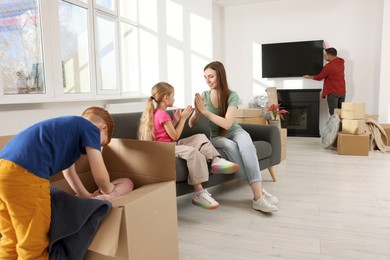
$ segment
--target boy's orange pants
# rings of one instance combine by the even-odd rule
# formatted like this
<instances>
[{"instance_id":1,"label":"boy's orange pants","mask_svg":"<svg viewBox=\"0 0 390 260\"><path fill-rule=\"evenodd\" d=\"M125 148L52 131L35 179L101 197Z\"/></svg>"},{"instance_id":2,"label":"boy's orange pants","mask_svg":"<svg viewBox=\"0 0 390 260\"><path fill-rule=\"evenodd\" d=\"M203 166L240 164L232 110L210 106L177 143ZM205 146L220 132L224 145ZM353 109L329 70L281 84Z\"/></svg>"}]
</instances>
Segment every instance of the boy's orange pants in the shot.
<instances>
[{"instance_id":1,"label":"boy's orange pants","mask_svg":"<svg viewBox=\"0 0 390 260\"><path fill-rule=\"evenodd\" d=\"M0 158L0 233L3 235L0 239L0 260L21 259L48 259L49 234L51 217L50 190L50 181L39 177L12 162Z\"/></svg>"}]
</instances>

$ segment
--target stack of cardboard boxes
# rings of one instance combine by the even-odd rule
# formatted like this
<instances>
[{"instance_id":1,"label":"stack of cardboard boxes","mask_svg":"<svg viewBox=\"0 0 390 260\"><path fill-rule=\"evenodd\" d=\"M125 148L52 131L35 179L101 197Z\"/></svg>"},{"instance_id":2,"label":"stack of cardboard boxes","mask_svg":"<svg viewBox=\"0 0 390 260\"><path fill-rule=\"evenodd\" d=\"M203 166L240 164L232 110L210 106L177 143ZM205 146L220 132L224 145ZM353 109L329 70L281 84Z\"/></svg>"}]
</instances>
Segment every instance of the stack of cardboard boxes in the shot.
<instances>
[{"instance_id":1,"label":"stack of cardboard boxes","mask_svg":"<svg viewBox=\"0 0 390 260\"><path fill-rule=\"evenodd\" d=\"M341 116L341 132L338 133L337 140L337 150L338 154L343 155L355 155L368 156L369 152L369 133L365 132L365 103L357 103L343 102L341 110L334 111Z\"/></svg>"},{"instance_id":2,"label":"stack of cardboard boxes","mask_svg":"<svg viewBox=\"0 0 390 260\"><path fill-rule=\"evenodd\" d=\"M237 111L236 118L236 122L242 124L240 123L257 124L267 124L267 121L265 117L263 117L263 112L261 108L238 108Z\"/></svg>"}]
</instances>

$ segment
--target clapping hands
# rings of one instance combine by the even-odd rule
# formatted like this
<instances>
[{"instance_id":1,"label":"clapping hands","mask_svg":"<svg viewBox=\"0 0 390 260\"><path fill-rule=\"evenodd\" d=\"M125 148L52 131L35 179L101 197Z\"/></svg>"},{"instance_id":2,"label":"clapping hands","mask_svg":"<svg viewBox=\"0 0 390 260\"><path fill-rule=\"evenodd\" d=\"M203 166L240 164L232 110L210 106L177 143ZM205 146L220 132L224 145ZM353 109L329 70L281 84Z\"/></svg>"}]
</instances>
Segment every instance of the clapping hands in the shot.
<instances>
[{"instance_id":1,"label":"clapping hands","mask_svg":"<svg viewBox=\"0 0 390 260\"><path fill-rule=\"evenodd\" d=\"M182 109L178 109L174 112L173 117L174 117L174 121L177 122L181 120L181 119L185 120L189 118L187 117L190 117L193 111L193 109L189 104L186 108Z\"/></svg>"},{"instance_id":2,"label":"clapping hands","mask_svg":"<svg viewBox=\"0 0 390 260\"><path fill-rule=\"evenodd\" d=\"M196 112L199 113L204 114L207 110L205 106L204 99L199 93L197 93L195 94L194 103Z\"/></svg>"}]
</instances>

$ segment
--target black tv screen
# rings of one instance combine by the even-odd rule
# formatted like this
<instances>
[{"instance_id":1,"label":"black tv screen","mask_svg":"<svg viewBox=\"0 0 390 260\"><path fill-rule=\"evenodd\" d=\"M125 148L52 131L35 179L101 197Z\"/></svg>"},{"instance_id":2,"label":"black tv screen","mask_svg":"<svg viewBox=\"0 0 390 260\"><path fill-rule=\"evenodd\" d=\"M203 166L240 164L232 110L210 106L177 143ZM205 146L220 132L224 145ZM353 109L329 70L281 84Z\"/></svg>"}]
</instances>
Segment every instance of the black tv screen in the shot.
<instances>
[{"instance_id":1,"label":"black tv screen","mask_svg":"<svg viewBox=\"0 0 390 260\"><path fill-rule=\"evenodd\" d=\"M284 43L278 43L262 44L262 78L291 77L301 77L304 75L316 75L323 69L323 40L316 40L314 41L288 42Z\"/></svg>"}]
</instances>

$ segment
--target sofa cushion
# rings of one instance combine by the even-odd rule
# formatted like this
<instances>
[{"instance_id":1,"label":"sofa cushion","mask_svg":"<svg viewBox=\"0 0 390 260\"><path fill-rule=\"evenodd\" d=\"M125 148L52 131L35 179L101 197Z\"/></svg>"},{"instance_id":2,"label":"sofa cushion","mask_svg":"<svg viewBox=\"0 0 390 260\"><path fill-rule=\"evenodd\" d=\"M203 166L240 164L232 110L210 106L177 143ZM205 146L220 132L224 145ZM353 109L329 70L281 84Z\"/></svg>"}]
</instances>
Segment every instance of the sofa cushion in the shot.
<instances>
[{"instance_id":1,"label":"sofa cushion","mask_svg":"<svg viewBox=\"0 0 390 260\"><path fill-rule=\"evenodd\" d=\"M112 114L112 115L114 122L114 128L113 137L119 138L134 139L138 139L138 131L140 119L142 112L135 112L133 113L126 113Z\"/></svg>"},{"instance_id":2,"label":"sofa cushion","mask_svg":"<svg viewBox=\"0 0 390 260\"><path fill-rule=\"evenodd\" d=\"M261 160L266 158L271 157L272 153L272 146L269 142L263 141L253 141L253 145L254 144L256 148L257 154L258 159Z\"/></svg>"}]
</instances>

